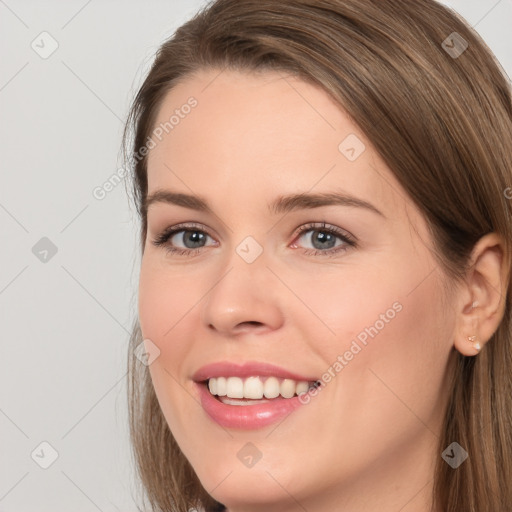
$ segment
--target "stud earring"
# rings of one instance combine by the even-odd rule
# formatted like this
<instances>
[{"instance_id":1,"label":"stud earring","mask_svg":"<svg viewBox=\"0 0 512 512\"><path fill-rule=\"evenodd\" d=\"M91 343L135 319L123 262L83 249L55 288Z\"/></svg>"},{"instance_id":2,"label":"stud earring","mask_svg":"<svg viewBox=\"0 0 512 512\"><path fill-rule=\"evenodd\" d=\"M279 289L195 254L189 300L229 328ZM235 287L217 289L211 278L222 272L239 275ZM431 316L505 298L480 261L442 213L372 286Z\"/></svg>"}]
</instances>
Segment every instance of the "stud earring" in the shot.
<instances>
[{"instance_id":1,"label":"stud earring","mask_svg":"<svg viewBox=\"0 0 512 512\"><path fill-rule=\"evenodd\" d=\"M476 342L475 344L476 336L477 335L472 335L474 336L470 336L466 339L468 339L468 341L472 343L474 348L478 351L481 350L481 346L479 342Z\"/></svg>"}]
</instances>

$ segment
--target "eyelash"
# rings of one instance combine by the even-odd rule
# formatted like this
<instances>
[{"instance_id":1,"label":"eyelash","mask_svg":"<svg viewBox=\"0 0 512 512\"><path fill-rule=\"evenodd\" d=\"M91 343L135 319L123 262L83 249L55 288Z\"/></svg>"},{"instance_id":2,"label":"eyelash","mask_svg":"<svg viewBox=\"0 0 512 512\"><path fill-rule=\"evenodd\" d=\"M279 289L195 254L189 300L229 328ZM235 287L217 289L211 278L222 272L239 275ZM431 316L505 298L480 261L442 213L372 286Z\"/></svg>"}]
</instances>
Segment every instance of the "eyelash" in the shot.
<instances>
[{"instance_id":1,"label":"eyelash","mask_svg":"<svg viewBox=\"0 0 512 512\"><path fill-rule=\"evenodd\" d=\"M318 231L334 235L342 240L345 244L328 250L304 249L304 255L318 255L330 257L335 256L339 253L345 251L350 247L357 247L356 241L345 232L334 226L322 222L318 223L309 223L302 226L298 229L298 235L294 238L298 238L308 231ZM207 231L203 230L201 226L193 224L180 224L167 228L151 242L157 247L164 246L168 254L184 256L192 256L200 252L204 247L193 249L176 248L168 244L168 240L177 233L182 232L200 232L210 236Z\"/></svg>"}]
</instances>

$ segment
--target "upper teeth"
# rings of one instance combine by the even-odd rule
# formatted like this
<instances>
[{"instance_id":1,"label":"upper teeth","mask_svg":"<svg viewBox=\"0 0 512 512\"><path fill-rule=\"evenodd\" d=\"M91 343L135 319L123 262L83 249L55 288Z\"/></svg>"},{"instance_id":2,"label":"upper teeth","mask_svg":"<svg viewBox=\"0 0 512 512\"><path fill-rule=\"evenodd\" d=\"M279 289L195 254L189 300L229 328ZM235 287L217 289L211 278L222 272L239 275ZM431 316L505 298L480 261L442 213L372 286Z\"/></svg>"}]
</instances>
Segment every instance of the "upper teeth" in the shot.
<instances>
[{"instance_id":1,"label":"upper teeth","mask_svg":"<svg viewBox=\"0 0 512 512\"><path fill-rule=\"evenodd\" d=\"M290 379L279 379L275 377L270 377L264 378L256 376L252 376L244 379L237 377L225 377L209 378L208 385L210 391L213 395L224 396L231 398L246 398L250 399L275 398L280 395L284 398L291 398L296 394L307 392L310 386L307 381L297 381Z\"/></svg>"}]
</instances>

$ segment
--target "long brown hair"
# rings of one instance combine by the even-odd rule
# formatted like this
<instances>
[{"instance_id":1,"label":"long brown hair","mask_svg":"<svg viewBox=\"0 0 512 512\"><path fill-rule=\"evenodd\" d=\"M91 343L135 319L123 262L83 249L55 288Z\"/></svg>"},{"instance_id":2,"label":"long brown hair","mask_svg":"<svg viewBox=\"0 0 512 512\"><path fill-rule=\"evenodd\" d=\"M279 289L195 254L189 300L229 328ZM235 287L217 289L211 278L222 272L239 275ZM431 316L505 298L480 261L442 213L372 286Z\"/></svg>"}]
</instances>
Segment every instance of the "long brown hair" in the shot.
<instances>
[{"instance_id":1,"label":"long brown hair","mask_svg":"<svg viewBox=\"0 0 512 512\"><path fill-rule=\"evenodd\" d=\"M167 92L178 82L199 69L274 70L287 72L323 88L360 127L425 217L432 235L437 262L452 282L464 278L472 248L483 235L493 231L504 238L508 265L511 269L512 221L512 189L512 105L510 83L493 54L474 30L454 12L432 0L218 0L205 7L160 47L151 69L134 101L125 130L124 142L133 175L133 199L141 221L141 249L143 253L147 226L144 200L147 194L147 164L142 149L148 142L159 106ZM450 396L438 449L439 456L434 478L433 509L448 512L501 512L512 509L512 354L511 285L506 282L505 314L495 333L476 358L458 354L451 381ZM147 368L133 356L142 338L140 326L135 320L128 356L130 432L138 475L154 511L186 511L191 507L222 510L221 505L208 495L176 443L159 406ZM469 453L469 458L454 471L441 457L441 452L455 440Z\"/></svg>"}]
</instances>

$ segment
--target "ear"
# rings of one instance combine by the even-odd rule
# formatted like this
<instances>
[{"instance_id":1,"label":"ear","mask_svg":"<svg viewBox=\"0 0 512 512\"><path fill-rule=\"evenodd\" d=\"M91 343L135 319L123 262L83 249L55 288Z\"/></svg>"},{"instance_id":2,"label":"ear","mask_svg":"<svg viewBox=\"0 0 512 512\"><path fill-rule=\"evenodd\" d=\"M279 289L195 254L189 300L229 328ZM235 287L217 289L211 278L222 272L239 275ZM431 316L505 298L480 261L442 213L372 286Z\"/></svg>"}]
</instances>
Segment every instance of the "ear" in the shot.
<instances>
[{"instance_id":1,"label":"ear","mask_svg":"<svg viewBox=\"0 0 512 512\"><path fill-rule=\"evenodd\" d=\"M505 308L507 286L510 270L507 265L508 260L505 256L505 248L501 238L495 233L489 233L481 238L474 246L470 261L470 266L459 292L456 312L457 316L454 345L459 352L467 356L474 356L482 349L497 329L503 317Z\"/></svg>"}]
</instances>

